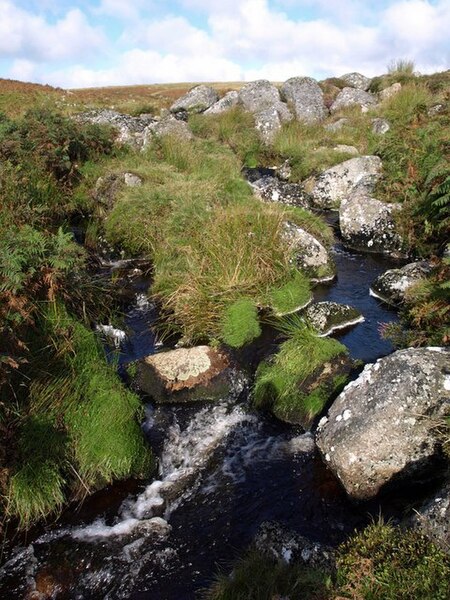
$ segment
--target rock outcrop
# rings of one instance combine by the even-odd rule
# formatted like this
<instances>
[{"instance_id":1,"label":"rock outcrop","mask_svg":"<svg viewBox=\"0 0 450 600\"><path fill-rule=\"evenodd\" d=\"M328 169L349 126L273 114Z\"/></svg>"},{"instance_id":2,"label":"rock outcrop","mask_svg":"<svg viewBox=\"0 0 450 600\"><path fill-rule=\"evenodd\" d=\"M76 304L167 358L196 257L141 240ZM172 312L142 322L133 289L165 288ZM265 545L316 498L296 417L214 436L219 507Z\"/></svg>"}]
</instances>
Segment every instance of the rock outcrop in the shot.
<instances>
[{"instance_id":1,"label":"rock outcrop","mask_svg":"<svg viewBox=\"0 0 450 600\"><path fill-rule=\"evenodd\" d=\"M146 127L144 134L144 138L143 145L144 147L152 141L153 137L159 137L172 136L187 141L192 140L194 136L187 123L172 116L166 116Z\"/></svg>"},{"instance_id":2,"label":"rock outcrop","mask_svg":"<svg viewBox=\"0 0 450 600\"><path fill-rule=\"evenodd\" d=\"M281 101L280 95L278 89L267 80L258 80L247 84L242 87L238 93L239 104L246 110L254 114L256 127L260 133L263 140L268 143L272 141L275 134L281 127L282 123L292 120L292 116L286 104Z\"/></svg>"},{"instance_id":3,"label":"rock outcrop","mask_svg":"<svg viewBox=\"0 0 450 600\"><path fill-rule=\"evenodd\" d=\"M330 301L312 303L304 310L304 315L309 324L316 330L320 337L324 337L329 335L335 331L353 326L364 321L364 318L360 312L349 305L345 305Z\"/></svg>"},{"instance_id":4,"label":"rock outcrop","mask_svg":"<svg viewBox=\"0 0 450 600\"><path fill-rule=\"evenodd\" d=\"M396 257L403 257L403 242L398 232L394 217L395 213L401 209L400 205L385 203L363 193L355 193L342 201L339 208L339 224L342 237L345 245L353 249L366 252L381 253Z\"/></svg>"},{"instance_id":5,"label":"rock outcrop","mask_svg":"<svg viewBox=\"0 0 450 600\"><path fill-rule=\"evenodd\" d=\"M344 108L352 106L359 105L364 113L366 112L372 107L376 105L376 98L371 94L365 91L351 87L345 87L338 95L329 109L332 114Z\"/></svg>"},{"instance_id":6,"label":"rock outcrop","mask_svg":"<svg viewBox=\"0 0 450 600\"><path fill-rule=\"evenodd\" d=\"M211 87L202 84L195 87L172 104L169 110L173 114L177 115L181 113L183 115L204 112L216 103L219 99L217 91Z\"/></svg>"},{"instance_id":7,"label":"rock outcrop","mask_svg":"<svg viewBox=\"0 0 450 600\"><path fill-rule=\"evenodd\" d=\"M323 92L318 83L313 79L309 77L295 77L286 81L281 88L281 95L284 100L289 103L296 118L301 121L308 123L313 123L321 121L327 116L328 112L325 105Z\"/></svg>"},{"instance_id":8,"label":"rock outcrop","mask_svg":"<svg viewBox=\"0 0 450 600\"><path fill-rule=\"evenodd\" d=\"M397 82L379 92L379 96L381 101L384 101L389 99L399 93L402 87L401 83Z\"/></svg>"},{"instance_id":9,"label":"rock outcrop","mask_svg":"<svg viewBox=\"0 0 450 600\"><path fill-rule=\"evenodd\" d=\"M408 289L426 277L432 268L427 261L422 261L408 264L398 269L391 269L380 275L373 283L370 290L371 294L389 304L394 305L398 305L403 303Z\"/></svg>"},{"instance_id":10,"label":"rock outcrop","mask_svg":"<svg viewBox=\"0 0 450 600\"><path fill-rule=\"evenodd\" d=\"M117 133L116 142L123 144L128 144L137 147L143 146L144 132L147 127L156 121L152 116L148 115L137 117L133 117L129 115L120 113L116 111L108 109L99 109L76 115L75 119L83 123L87 123L109 125L116 129Z\"/></svg>"},{"instance_id":11,"label":"rock outcrop","mask_svg":"<svg viewBox=\"0 0 450 600\"><path fill-rule=\"evenodd\" d=\"M227 93L220 99L207 109L204 114L220 114L229 110L237 105L239 100L238 91L232 90Z\"/></svg>"},{"instance_id":12,"label":"rock outcrop","mask_svg":"<svg viewBox=\"0 0 450 600\"><path fill-rule=\"evenodd\" d=\"M340 77L340 79L346 82L350 87L365 91L369 89L372 80L361 74L356 72L345 74Z\"/></svg>"},{"instance_id":13,"label":"rock outcrop","mask_svg":"<svg viewBox=\"0 0 450 600\"><path fill-rule=\"evenodd\" d=\"M298 268L304 272L311 280L319 282L332 280L335 276L336 270L334 263L328 251L320 241L300 227L291 222L287 221L283 225L283 229L282 238L292 252L293 260Z\"/></svg>"},{"instance_id":14,"label":"rock outcrop","mask_svg":"<svg viewBox=\"0 0 450 600\"><path fill-rule=\"evenodd\" d=\"M362 156L350 159L334 166L318 175L307 187L307 191L310 191L312 200L315 206L322 209L338 208L342 200L349 197L356 192L361 193L371 193L381 176L382 163L379 157L375 156Z\"/></svg>"},{"instance_id":15,"label":"rock outcrop","mask_svg":"<svg viewBox=\"0 0 450 600\"><path fill-rule=\"evenodd\" d=\"M181 348L148 356L138 362L138 371L136 383L139 389L149 395L158 403L169 403L199 400L215 400L231 396L238 396L244 388L245 382L244 377L234 368L226 354L207 346L199 346L191 348Z\"/></svg>"},{"instance_id":16,"label":"rock outcrop","mask_svg":"<svg viewBox=\"0 0 450 600\"><path fill-rule=\"evenodd\" d=\"M276 177L268 175L260 178L250 184L256 196L266 202L271 202L285 204L291 206L298 206L306 208L310 206L310 200L309 196L305 191L303 185L298 183L289 183L282 181Z\"/></svg>"},{"instance_id":17,"label":"rock outcrop","mask_svg":"<svg viewBox=\"0 0 450 600\"><path fill-rule=\"evenodd\" d=\"M427 480L433 476L433 463L440 457L441 443L437 434L435 419L442 418L449 408L450 396L450 352L442 348L408 348L381 359L374 364L367 365L356 380L348 384L332 405L327 415L319 423L316 439L317 444L329 467L339 479L350 497L361 500L373 498L388 483L393 484L408 480Z\"/></svg>"}]
</instances>

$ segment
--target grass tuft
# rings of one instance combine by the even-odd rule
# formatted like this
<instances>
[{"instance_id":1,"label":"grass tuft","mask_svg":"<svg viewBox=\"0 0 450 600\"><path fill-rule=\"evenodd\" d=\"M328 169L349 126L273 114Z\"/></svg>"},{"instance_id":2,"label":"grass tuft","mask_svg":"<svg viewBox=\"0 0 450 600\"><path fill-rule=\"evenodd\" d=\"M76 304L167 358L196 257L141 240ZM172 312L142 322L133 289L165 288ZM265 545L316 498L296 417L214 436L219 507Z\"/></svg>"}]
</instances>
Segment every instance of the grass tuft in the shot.
<instances>
[{"instance_id":1,"label":"grass tuft","mask_svg":"<svg viewBox=\"0 0 450 600\"><path fill-rule=\"evenodd\" d=\"M228 345L235 348L239 348L257 338L261 333L261 328L259 323L257 307L254 304L251 299L242 298L234 302L225 312L222 328L221 338Z\"/></svg>"}]
</instances>

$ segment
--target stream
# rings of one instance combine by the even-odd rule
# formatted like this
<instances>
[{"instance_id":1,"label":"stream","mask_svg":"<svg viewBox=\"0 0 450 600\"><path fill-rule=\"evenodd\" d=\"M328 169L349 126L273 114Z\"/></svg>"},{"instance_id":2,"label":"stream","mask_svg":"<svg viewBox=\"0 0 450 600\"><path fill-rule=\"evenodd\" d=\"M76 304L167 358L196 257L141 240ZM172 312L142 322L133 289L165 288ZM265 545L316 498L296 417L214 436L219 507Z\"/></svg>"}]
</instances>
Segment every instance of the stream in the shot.
<instances>
[{"instance_id":1,"label":"stream","mask_svg":"<svg viewBox=\"0 0 450 600\"><path fill-rule=\"evenodd\" d=\"M356 505L350 503L315 451L312 435L251 410L244 397L243 402L155 407L148 403L143 429L159 460L159 472L149 483L127 482L113 486L89 498L82 507L71 506L56 524L50 524L15 549L8 561L0 570L0 597L10 599L115 599L190 600L198 597L198 591L207 586L220 567L226 567L251 541L261 523L270 520L279 521L310 539L336 545L357 527L361 527L381 509L377 503ZM369 286L378 275L394 265L393 261L347 250L338 243L333 251L338 270L337 281L315 288L315 300L332 300L352 305L363 313L365 321L335 336L348 347L353 358L371 362L393 351L390 343L380 338L378 325L397 319L396 314L369 294ZM155 318L155 308L144 298L145 282L137 282L134 299L127 312L125 325L130 334L122 346L120 364L155 352L156 341L149 327Z\"/></svg>"}]
</instances>

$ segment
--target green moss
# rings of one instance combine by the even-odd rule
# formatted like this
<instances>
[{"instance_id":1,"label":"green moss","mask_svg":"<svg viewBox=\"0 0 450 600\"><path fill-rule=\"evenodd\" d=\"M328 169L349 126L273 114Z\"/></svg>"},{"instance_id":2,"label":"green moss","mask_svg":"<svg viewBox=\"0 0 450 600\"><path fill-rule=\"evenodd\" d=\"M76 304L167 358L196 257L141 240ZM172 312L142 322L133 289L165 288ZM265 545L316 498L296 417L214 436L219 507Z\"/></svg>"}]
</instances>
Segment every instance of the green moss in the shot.
<instances>
[{"instance_id":1,"label":"green moss","mask_svg":"<svg viewBox=\"0 0 450 600\"><path fill-rule=\"evenodd\" d=\"M307 278L302 273L295 271L292 275L291 279L281 286L270 290L267 302L270 307L274 310L276 314L284 314L294 312L308 303L311 299L311 294L309 282Z\"/></svg>"},{"instance_id":2,"label":"green moss","mask_svg":"<svg viewBox=\"0 0 450 600\"><path fill-rule=\"evenodd\" d=\"M327 401L337 390L337 385L341 385L341 379L332 383L321 383L319 375L317 382L307 383L309 378L314 377L315 373L321 371L324 364L335 359L346 355L347 351L345 347L335 340L327 338L318 338L306 328L299 318L295 319L291 318L285 321L284 331L290 333L290 339L282 343L277 354L268 362L262 363L258 368L256 375L252 398L254 405L258 408L269 409L279 418L288 422L303 424L304 428L310 426L312 419L321 412Z\"/></svg>"},{"instance_id":3,"label":"green moss","mask_svg":"<svg viewBox=\"0 0 450 600\"><path fill-rule=\"evenodd\" d=\"M234 348L239 348L250 342L261 335L261 328L259 323L258 312L256 307L251 299L242 298L238 300L231 305L225 312L222 328L222 338L225 343Z\"/></svg>"}]
</instances>

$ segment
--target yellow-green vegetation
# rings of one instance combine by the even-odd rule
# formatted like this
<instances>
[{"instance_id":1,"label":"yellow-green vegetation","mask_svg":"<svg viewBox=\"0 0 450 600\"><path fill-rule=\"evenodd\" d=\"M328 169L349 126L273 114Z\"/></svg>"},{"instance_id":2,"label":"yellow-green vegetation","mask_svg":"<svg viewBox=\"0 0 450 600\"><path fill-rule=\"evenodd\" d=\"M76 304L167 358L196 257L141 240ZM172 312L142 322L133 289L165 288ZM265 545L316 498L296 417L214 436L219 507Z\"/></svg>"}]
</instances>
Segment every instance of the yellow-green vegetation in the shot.
<instances>
[{"instance_id":1,"label":"yellow-green vegetation","mask_svg":"<svg viewBox=\"0 0 450 600\"><path fill-rule=\"evenodd\" d=\"M261 334L261 327L259 321L257 308L253 303L251 299L243 298L231 304L225 312L222 325L221 338L228 345L232 347L239 348L250 342L256 338Z\"/></svg>"},{"instance_id":2,"label":"yellow-green vegetation","mask_svg":"<svg viewBox=\"0 0 450 600\"><path fill-rule=\"evenodd\" d=\"M250 188L240 175L241 163L232 150L214 140L198 140L190 142L166 138L152 144L148 151L135 155L135 171L145 179L141 187L124 189L105 222L105 232L108 240L135 255L145 253L152 258L154 267L153 293L158 299L167 318L162 325L181 332L185 339L194 342L210 338L220 338L226 311L237 301L243 298L251 299L255 306L271 306L277 311L290 312L310 296L307 279L290 265L290 252L281 241L282 225L287 213L280 206L265 204L254 198ZM300 222L305 221L305 228L318 228L317 220L296 211L295 218Z\"/></svg>"},{"instance_id":3,"label":"yellow-green vegetation","mask_svg":"<svg viewBox=\"0 0 450 600\"><path fill-rule=\"evenodd\" d=\"M403 531L396 527L380 522L370 525L361 532L355 534L337 549L336 572L332 575L296 562L285 563L267 556L256 550L249 551L235 564L231 577L221 573L203 597L208 600L271 600L275 597L288 597L292 600L342 600L347 599L370 600L447 600L450 595L450 557L417 531Z\"/></svg>"},{"instance_id":4,"label":"yellow-green vegetation","mask_svg":"<svg viewBox=\"0 0 450 600\"><path fill-rule=\"evenodd\" d=\"M276 325L288 338L280 347L276 355L258 367L252 396L254 405L258 408L271 410L276 416L285 421L309 424L314 417L322 411L328 399L341 388L343 382L341 378L335 377L331 385L313 385L306 390L301 387L317 370L322 368L324 364L336 358L347 354L347 349L336 340L329 338L319 338L305 326L300 317L294 315L283 319Z\"/></svg>"}]
</instances>

